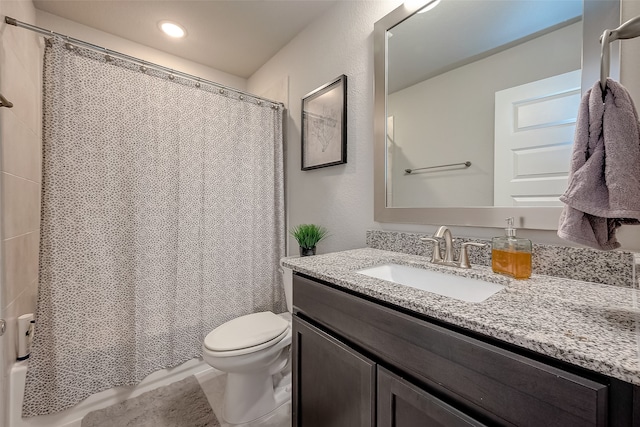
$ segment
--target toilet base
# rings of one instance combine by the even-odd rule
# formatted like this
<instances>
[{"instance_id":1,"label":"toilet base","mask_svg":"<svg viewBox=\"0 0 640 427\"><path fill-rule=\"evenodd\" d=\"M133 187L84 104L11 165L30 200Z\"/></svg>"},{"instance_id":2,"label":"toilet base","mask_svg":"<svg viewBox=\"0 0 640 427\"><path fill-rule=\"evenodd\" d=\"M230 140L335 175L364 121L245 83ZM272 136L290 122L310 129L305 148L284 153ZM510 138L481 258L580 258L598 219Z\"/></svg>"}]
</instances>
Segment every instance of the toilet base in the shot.
<instances>
[{"instance_id":1,"label":"toilet base","mask_svg":"<svg viewBox=\"0 0 640 427\"><path fill-rule=\"evenodd\" d=\"M291 400L291 372L272 375L266 373L265 375L228 373L227 378L222 416L227 423L234 424L241 424L251 422L268 414Z\"/></svg>"},{"instance_id":2,"label":"toilet base","mask_svg":"<svg viewBox=\"0 0 640 427\"><path fill-rule=\"evenodd\" d=\"M229 356L221 352L212 351L203 344L202 357L210 366L227 373L227 380L221 417L228 424L245 424L267 415L291 399L290 356L292 333L290 325L284 337L270 347L263 348L254 352ZM291 313L284 313L279 315L290 323Z\"/></svg>"}]
</instances>

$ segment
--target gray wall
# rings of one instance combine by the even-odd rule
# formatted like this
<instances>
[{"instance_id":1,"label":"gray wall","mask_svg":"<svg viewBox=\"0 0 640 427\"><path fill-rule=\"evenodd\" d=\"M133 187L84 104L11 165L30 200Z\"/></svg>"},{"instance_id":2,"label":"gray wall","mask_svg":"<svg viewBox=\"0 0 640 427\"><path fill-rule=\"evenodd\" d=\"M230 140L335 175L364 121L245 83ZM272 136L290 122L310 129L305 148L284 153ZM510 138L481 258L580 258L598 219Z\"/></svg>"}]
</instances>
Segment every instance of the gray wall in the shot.
<instances>
[{"instance_id":1,"label":"gray wall","mask_svg":"<svg viewBox=\"0 0 640 427\"><path fill-rule=\"evenodd\" d=\"M339 2L323 16L304 30L248 80L247 90L258 93L289 76L289 116L287 124L287 184L288 224L319 223L329 228L333 235L318 247L320 253L365 246L365 231L369 228L404 231L432 232L436 226L376 223L373 219L373 45L372 35L374 23L402 2L390 1L355 1ZM301 100L304 95L341 74L348 75L348 164L310 171L300 171L300 132ZM637 70L640 65L640 39L623 43L622 83L627 85L635 99L640 103L640 83L637 78ZM625 249L640 251L640 227L626 226L617 234ZM523 230L518 234L540 243L569 244L558 238L554 231ZM503 234L500 229L468 227L454 227L454 234L472 237L490 237ZM623 6L623 19L628 19L640 13L640 2L624 1ZM289 238L289 254L297 255L296 242Z\"/></svg>"}]
</instances>

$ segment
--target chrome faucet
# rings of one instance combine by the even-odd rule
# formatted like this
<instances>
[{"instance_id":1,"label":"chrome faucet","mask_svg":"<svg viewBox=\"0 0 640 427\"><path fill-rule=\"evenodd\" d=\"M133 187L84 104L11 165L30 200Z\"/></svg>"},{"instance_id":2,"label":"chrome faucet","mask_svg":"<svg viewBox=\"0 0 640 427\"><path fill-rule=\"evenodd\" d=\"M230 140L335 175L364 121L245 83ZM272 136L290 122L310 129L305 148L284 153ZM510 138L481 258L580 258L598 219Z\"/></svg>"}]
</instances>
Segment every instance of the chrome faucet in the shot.
<instances>
[{"instance_id":1,"label":"chrome faucet","mask_svg":"<svg viewBox=\"0 0 640 427\"><path fill-rule=\"evenodd\" d=\"M463 243L462 242L459 261L454 261L453 238L451 232L447 226L440 226L433 236L434 237L423 237L419 240L433 243L433 249L431 262L435 264L464 268L471 268L468 255L468 247L471 246L482 247L488 245L484 243L470 242ZM443 260L440 250L440 239L444 239L445 245L445 256Z\"/></svg>"},{"instance_id":2,"label":"chrome faucet","mask_svg":"<svg viewBox=\"0 0 640 427\"><path fill-rule=\"evenodd\" d=\"M454 264L453 253L453 240L451 232L448 227L443 225L444 226L440 226L433 236L435 238L444 238L445 244L445 256L443 262L445 265Z\"/></svg>"}]
</instances>

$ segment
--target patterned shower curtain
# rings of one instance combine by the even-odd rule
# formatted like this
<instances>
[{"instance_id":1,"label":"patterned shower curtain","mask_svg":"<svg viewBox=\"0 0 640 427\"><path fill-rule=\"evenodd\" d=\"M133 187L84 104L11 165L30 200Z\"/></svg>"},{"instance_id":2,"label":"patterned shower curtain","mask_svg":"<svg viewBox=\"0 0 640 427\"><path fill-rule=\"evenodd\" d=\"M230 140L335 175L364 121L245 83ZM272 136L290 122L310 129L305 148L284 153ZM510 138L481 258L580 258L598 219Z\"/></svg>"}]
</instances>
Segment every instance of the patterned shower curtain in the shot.
<instances>
[{"instance_id":1,"label":"patterned shower curtain","mask_svg":"<svg viewBox=\"0 0 640 427\"><path fill-rule=\"evenodd\" d=\"M158 369L173 367L200 355L203 339L213 328L239 315L266 310L285 311L284 296L278 264L284 253L285 231L284 223L282 110L267 102L173 76L78 47L70 48L62 39L53 39L44 56L44 145L39 294L33 347L28 369L23 416L32 416L60 411L95 393L115 386L132 385Z\"/></svg>"}]
</instances>

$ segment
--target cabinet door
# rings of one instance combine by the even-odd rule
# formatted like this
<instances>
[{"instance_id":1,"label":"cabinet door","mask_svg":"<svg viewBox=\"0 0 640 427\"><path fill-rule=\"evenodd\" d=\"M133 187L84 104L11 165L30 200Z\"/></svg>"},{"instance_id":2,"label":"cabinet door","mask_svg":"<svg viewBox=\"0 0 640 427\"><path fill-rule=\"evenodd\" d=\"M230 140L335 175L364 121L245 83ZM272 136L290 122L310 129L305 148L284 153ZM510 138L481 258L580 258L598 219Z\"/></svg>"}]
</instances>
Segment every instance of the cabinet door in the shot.
<instances>
[{"instance_id":1,"label":"cabinet door","mask_svg":"<svg viewBox=\"0 0 640 427\"><path fill-rule=\"evenodd\" d=\"M300 427L366 427L375 426L375 363L360 354L324 332L294 315L293 322L293 425Z\"/></svg>"},{"instance_id":2,"label":"cabinet door","mask_svg":"<svg viewBox=\"0 0 640 427\"><path fill-rule=\"evenodd\" d=\"M426 426L433 427L460 427L483 426L483 424L475 420L432 395L395 375L383 368L378 367L377 403L378 407L377 422L377 427L422 427Z\"/></svg>"}]
</instances>

